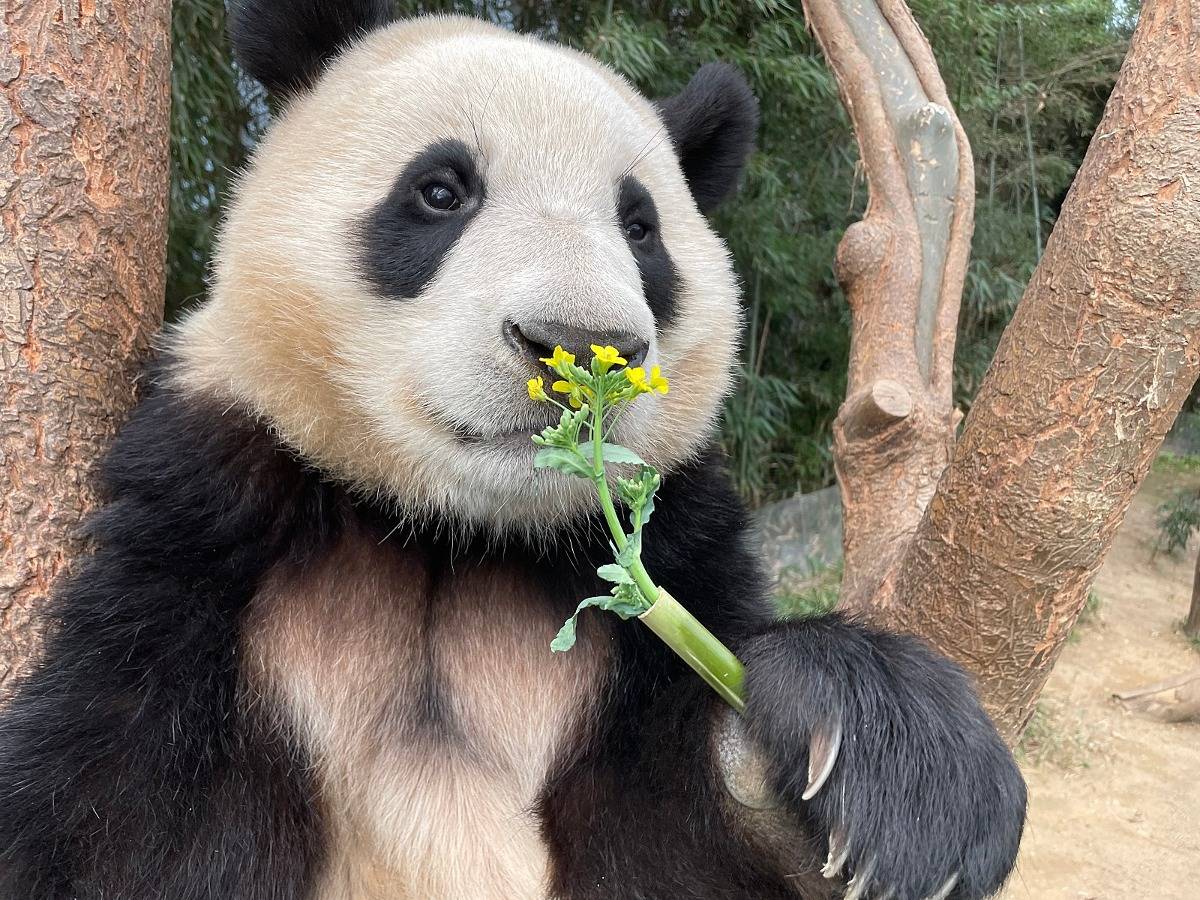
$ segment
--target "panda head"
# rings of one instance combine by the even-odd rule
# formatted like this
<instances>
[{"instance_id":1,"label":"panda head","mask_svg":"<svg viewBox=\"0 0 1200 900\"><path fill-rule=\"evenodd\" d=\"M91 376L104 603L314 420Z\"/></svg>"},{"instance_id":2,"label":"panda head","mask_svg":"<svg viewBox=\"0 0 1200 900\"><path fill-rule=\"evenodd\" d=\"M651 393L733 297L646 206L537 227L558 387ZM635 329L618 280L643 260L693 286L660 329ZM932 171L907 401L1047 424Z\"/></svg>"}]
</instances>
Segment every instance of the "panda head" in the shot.
<instances>
[{"instance_id":1,"label":"panda head","mask_svg":"<svg viewBox=\"0 0 1200 900\"><path fill-rule=\"evenodd\" d=\"M282 108L236 187L220 236L210 298L175 334L176 377L189 389L241 404L268 422L286 444L324 471L409 512L504 527L571 516L589 502L590 485L554 472L533 471L531 434L558 418L551 406L528 399L525 382L547 371L538 360L559 344L586 361L591 343L616 345L633 364L659 365L673 386L668 396L644 396L625 413L613 437L667 472L707 446L730 381L740 323L739 297L728 254L703 215L734 189L753 142L757 106L742 77L724 65L703 66L680 95L654 104L618 75L585 55L471 19L438 17L388 24L386 0L245 0L233 9L232 33L241 64L275 94Z\"/></svg>"}]
</instances>

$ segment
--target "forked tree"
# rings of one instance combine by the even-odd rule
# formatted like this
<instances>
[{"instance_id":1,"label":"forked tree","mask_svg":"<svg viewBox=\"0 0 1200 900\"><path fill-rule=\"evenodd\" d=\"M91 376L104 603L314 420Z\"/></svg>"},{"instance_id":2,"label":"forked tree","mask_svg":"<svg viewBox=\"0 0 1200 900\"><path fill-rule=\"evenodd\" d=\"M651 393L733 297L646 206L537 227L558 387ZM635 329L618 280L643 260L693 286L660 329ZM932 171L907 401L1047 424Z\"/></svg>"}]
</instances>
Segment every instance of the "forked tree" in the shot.
<instances>
[{"instance_id":1,"label":"forked tree","mask_svg":"<svg viewBox=\"0 0 1200 900\"><path fill-rule=\"evenodd\" d=\"M1024 723L1128 504L1200 369L1200 253L1200 145L1193 136L1200 109L1199 0L1148 0L1114 94L1044 255L958 439L951 384L955 329L971 235L973 186L971 153L927 43L901 0L805 0L806 12L837 77L856 130L871 190L867 215L846 232L835 263L853 311L849 393L835 427L835 452L846 514L846 575L843 603L890 626L920 633L977 674L990 709L1012 736ZM0 31L0 64L16 121L8 124L0 171L9 241L0 248L6 299L0 441L6 480L0 511L0 679L29 652L27 616L74 547L68 537L87 505L86 472L132 397L133 372L161 311L166 185L169 3L123 0L76 8L69 23L54 0L26 0Z\"/></svg>"},{"instance_id":2,"label":"forked tree","mask_svg":"<svg viewBox=\"0 0 1200 900\"><path fill-rule=\"evenodd\" d=\"M866 216L848 230L838 251L837 270L850 303L853 327L848 393L835 425L835 457L844 505L846 572L842 603L891 627L920 634L977 675L987 706L1011 738L1027 720L1134 494L1200 372L1200 141L1200 1L1147 0L1116 86L1039 264L957 438L951 384L955 330L971 235L973 184L971 154L927 44L902 0L804 0L810 22L836 76L856 130L871 192Z\"/></svg>"}]
</instances>

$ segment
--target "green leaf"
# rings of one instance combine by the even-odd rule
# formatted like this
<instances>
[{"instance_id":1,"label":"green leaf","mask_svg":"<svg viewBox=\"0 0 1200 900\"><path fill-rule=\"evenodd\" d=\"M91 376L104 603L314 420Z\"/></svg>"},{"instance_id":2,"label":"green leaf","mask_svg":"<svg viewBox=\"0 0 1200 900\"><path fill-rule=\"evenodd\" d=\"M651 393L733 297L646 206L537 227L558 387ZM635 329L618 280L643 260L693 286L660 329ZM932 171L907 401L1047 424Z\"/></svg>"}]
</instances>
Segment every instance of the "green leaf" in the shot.
<instances>
[{"instance_id":1,"label":"green leaf","mask_svg":"<svg viewBox=\"0 0 1200 900\"><path fill-rule=\"evenodd\" d=\"M597 574L603 579L618 585L634 585L633 579L622 565L612 564L608 564L602 566L597 569Z\"/></svg>"},{"instance_id":2,"label":"green leaf","mask_svg":"<svg viewBox=\"0 0 1200 900\"><path fill-rule=\"evenodd\" d=\"M570 474L590 479L594 476L591 467L587 465L582 456L576 451L558 447L551 447L539 451L534 458L534 468L552 468Z\"/></svg>"},{"instance_id":3,"label":"green leaf","mask_svg":"<svg viewBox=\"0 0 1200 900\"><path fill-rule=\"evenodd\" d=\"M648 607L639 600L625 600L621 598L608 598L609 602L605 604L597 604L600 608L614 613L624 620L637 617L644 613Z\"/></svg>"},{"instance_id":4,"label":"green leaf","mask_svg":"<svg viewBox=\"0 0 1200 900\"><path fill-rule=\"evenodd\" d=\"M638 521L634 523L635 532L640 530L647 523L655 508L655 499L656 493L661 484L661 477L653 467L644 464L640 474L640 479L645 492L645 499L637 511Z\"/></svg>"},{"instance_id":5,"label":"green leaf","mask_svg":"<svg viewBox=\"0 0 1200 900\"><path fill-rule=\"evenodd\" d=\"M654 468L643 464L636 479L617 478L617 492L628 508L629 520L635 534L639 532L649 519L655 508L654 497L661 484L661 478Z\"/></svg>"},{"instance_id":6,"label":"green leaf","mask_svg":"<svg viewBox=\"0 0 1200 900\"><path fill-rule=\"evenodd\" d=\"M645 500L637 512L639 519L635 526L635 531L640 532L640 528L644 526L648 521L655 508L655 494L652 490L647 495Z\"/></svg>"},{"instance_id":7,"label":"green leaf","mask_svg":"<svg viewBox=\"0 0 1200 900\"><path fill-rule=\"evenodd\" d=\"M619 464L631 464L648 466L634 451L620 445L604 442L602 446L602 455L604 463Z\"/></svg>"},{"instance_id":8,"label":"green leaf","mask_svg":"<svg viewBox=\"0 0 1200 900\"><path fill-rule=\"evenodd\" d=\"M571 650L576 641L576 613L569 618L560 629L551 643L550 648L552 652L565 652Z\"/></svg>"},{"instance_id":9,"label":"green leaf","mask_svg":"<svg viewBox=\"0 0 1200 900\"><path fill-rule=\"evenodd\" d=\"M639 557L641 548L641 536L640 532L635 532L630 538L625 547L617 555L617 563L622 567L626 569L630 568Z\"/></svg>"},{"instance_id":10,"label":"green leaf","mask_svg":"<svg viewBox=\"0 0 1200 900\"><path fill-rule=\"evenodd\" d=\"M624 620L640 615L646 609L640 604L632 603L623 598L606 595L588 597L580 602L572 616L565 622L550 645L552 652L565 652L571 649L576 642L577 617L585 608L594 607L615 613Z\"/></svg>"},{"instance_id":11,"label":"green leaf","mask_svg":"<svg viewBox=\"0 0 1200 900\"><path fill-rule=\"evenodd\" d=\"M602 608L615 612L624 619L641 614L650 608L651 602L645 599L636 584L619 584L614 586L611 592L613 596L612 600Z\"/></svg>"}]
</instances>

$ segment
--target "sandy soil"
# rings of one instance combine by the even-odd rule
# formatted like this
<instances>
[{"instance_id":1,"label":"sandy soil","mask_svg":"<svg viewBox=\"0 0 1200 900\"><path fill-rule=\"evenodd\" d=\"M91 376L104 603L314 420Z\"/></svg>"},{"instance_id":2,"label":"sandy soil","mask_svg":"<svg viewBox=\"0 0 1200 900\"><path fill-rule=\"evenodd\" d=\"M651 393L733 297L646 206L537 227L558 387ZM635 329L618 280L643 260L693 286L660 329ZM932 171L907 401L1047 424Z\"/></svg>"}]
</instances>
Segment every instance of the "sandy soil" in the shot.
<instances>
[{"instance_id":1,"label":"sandy soil","mask_svg":"<svg viewBox=\"0 0 1200 900\"><path fill-rule=\"evenodd\" d=\"M1002 898L1012 900L1200 900L1200 725L1166 725L1141 719L1120 709L1110 698L1112 692L1133 689L1200 667L1200 653L1177 632L1190 598L1196 544L1178 558L1150 557L1156 535L1155 508L1182 486L1200 484L1200 475L1155 471L1136 498L1095 586L1100 599L1098 614L1078 627L1051 677L1022 755L1031 797L1029 822L1016 874Z\"/></svg>"}]
</instances>

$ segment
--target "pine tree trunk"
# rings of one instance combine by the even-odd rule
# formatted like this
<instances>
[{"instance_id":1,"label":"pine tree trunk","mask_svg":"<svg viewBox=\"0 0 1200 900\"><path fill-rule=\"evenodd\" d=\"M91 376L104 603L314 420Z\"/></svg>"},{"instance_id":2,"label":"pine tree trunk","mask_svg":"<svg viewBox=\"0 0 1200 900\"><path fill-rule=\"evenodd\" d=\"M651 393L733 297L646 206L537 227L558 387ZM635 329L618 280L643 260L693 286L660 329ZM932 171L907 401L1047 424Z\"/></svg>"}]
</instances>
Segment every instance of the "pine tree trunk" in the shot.
<instances>
[{"instance_id":1,"label":"pine tree trunk","mask_svg":"<svg viewBox=\"0 0 1200 900\"><path fill-rule=\"evenodd\" d=\"M135 374L161 321L167 196L170 51L170 3L166 0L8 0L0 27L0 84L6 101L0 115L0 377L0 693L37 646L32 615L79 545L74 532L93 498L88 474L133 400Z\"/></svg>"}]
</instances>

